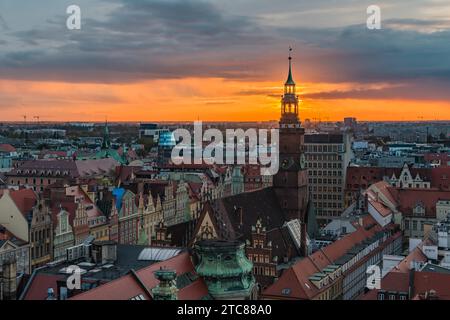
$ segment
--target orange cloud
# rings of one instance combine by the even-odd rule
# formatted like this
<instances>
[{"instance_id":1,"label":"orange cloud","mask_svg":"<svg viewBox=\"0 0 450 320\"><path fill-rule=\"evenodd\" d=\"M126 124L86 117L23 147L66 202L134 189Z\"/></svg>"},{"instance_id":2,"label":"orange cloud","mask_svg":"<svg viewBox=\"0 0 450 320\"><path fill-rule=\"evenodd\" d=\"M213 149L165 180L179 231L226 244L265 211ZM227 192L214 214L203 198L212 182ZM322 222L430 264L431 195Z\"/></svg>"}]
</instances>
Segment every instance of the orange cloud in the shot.
<instances>
[{"instance_id":1,"label":"orange cloud","mask_svg":"<svg viewBox=\"0 0 450 320\"><path fill-rule=\"evenodd\" d=\"M247 81L235 81L216 78L184 78L182 79L158 80L127 84L108 84L18 81L0 80L0 107L3 121L20 121L25 113L30 118L39 114L41 121L103 121L107 116L110 121L190 121L198 119L205 121L257 121L274 120L279 118L280 97L282 93L282 81L251 82ZM303 99L300 109L302 119L342 120L343 117L354 116L361 120L419 120L450 119L450 102L444 101L384 99ZM358 89L358 84L305 83L298 87L300 98L303 94L339 90ZM368 88L381 88L384 84L375 84Z\"/></svg>"}]
</instances>

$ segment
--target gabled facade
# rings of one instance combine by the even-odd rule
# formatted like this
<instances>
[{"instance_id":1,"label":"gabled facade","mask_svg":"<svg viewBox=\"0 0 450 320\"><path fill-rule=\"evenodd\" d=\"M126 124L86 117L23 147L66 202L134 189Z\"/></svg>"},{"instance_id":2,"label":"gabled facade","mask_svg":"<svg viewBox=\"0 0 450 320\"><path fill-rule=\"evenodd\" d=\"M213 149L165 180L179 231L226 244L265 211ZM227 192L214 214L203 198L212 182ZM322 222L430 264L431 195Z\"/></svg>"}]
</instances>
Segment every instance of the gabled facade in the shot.
<instances>
[{"instance_id":1,"label":"gabled facade","mask_svg":"<svg viewBox=\"0 0 450 320\"><path fill-rule=\"evenodd\" d=\"M259 217L256 222L256 224L252 226L251 239L247 240L245 249L247 257L253 264L253 273L257 282L262 290L272 283L278 275L276 270L277 264L272 253L272 242L267 240L267 232L266 227L262 225L262 221Z\"/></svg>"},{"instance_id":2,"label":"gabled facade","mask_svg":"<svg viewBox=\"0 0 450 320\"><path fill-rule=\"evenodd\" d=\"M66 259L66 250L71 247L74 246L75 242L74 234L72 228L70 224L70 213L65 210L62 208L56 215L56 224L54 229L53 252L53 259L57 261Z\"/></svg>"},{"instance_id":3,"label":"gabled facade","mask_svg":"<svg viewBox=\"0 0 450 320\"><path fill-rule=\"evenodd\" d=\"M136 204L136 195L132 192L130 190L126 190L122 196L121 201L121 205L118 211L119 243L122 244L137 244L138 240L139 232L139 217L138 208Z\"/></svg>"},{"instance_id":4,"label":"gabled facade","mask_svg":"<svg viewBox=\"0 0 450 320\"><path fill-rule=\"evenodd\" d=\"M2 190L3 194L0 199L0 223L7 226L8 230L17 237L25 241L29 242L29 221L28 214L31 212L24 212L18 207L19 202L25 202L24 198L25 194L31 193L31 196L36 197L31 190L19 190L17 191L5 189Z\"/></svg>"},{"instance_id":5,"label":"gabled facade","mask_svg":"<svg viewBox=\"0 0 450 320\"><path fill-rule=\"evenodd\" d=\"M2 272L2 268L3 262L10 258L13 255L16 263L17 273L31 274L30 246L27 242L15 239L10 239L8 240L0 240L0 275Z\"/></svg>"},{"instance_id":6,"label":"gabled facade","mask_svg":"<svg viewBox=\"0 0 450 320\"><path fill-rule=\"evenodd\" d=\"M32 217L30 228L30 241L31 253L32 269L43 265L53 260L53 225L49 208L44 203L44 201L40 201L39 204L34 207Z\"/></svg>"}]
</instances>

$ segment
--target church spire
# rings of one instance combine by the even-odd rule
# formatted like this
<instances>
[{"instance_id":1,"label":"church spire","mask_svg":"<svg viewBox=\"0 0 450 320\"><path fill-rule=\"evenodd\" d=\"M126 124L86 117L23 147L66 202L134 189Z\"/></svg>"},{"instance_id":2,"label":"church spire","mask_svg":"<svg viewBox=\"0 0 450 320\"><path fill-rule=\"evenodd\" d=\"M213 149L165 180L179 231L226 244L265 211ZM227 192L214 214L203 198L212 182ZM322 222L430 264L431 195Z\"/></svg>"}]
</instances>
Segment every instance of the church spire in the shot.
<instances>
[{"instance_id":1,"label":"church spire","mask_svg":"<svg viewBox=\"0 0 450 320\"><path fill-rule=\"evenodd\" d=\"M291 55L292 47L289 47L289 70L288 77L284 85L284 94L281 101L281 121L287 123L298 123L298 106L299 100L296 94L296 85L293 79L292 72L292 57Z\"/></svg>"},{"instance_id":2,"label":"church spire","mask_svg":"<svg viewBox=\"0 0 450 320\"><path fill-rule=\"evenodd\" d=\"M292 72L292 60L291 53L293 49L291 48L293 47L289 47L289 70L288 77L285 83L285 85L295 85L295 83L293 79Z\"/></svg>"},{"instance_id":3,"label":"church spire","mask_svg":"<svg viewBox=\"0 0 450 320\"><path fill-rule=\"evenodd\" d=\"M105 120L104 132L102 145L102 149L109 149L110 147L109 131L108 124L107 120Z\"/></svg>"}]
</instances>

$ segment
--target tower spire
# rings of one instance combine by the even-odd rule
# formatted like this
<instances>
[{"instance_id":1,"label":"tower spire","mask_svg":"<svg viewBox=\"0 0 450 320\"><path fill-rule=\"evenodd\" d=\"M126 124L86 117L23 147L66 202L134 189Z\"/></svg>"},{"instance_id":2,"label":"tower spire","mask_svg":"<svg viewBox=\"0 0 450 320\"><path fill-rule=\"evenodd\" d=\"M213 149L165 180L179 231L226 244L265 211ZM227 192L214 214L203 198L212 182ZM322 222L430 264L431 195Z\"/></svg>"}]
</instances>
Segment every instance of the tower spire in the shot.
<instances>
[{"instance_id":1,"label":"tower spire","mask_svg":"<svg viewBox=\"0 0 450 320\"><path fill-rule=\"evenodd\" d=\"M298 105L299 101L296 95L296 85L293 79L292 72L292 58L291 53L293 49L289 46L289 54L288 58L289 62L289 68L288 77L284 85L284 94L281 101L281 114L282 118L281 119L283 122L296 123L298 122Z\"/></svg>"},{"instance_id":2,"label":"tower spire","mask_svg":"<svg viewBox=\"0 0 450 320\"><path fill-rule=\"evenodd\" d=\"M291 48L293 47L289 47L289 58L288 56L289 64L289 70L288 77L286 81L285 85L295 85L295 83L293 79L292 72L292 58L291 53L293 49Z\"/></svg>"},{"instance_id":3,"label":"tower spire","mask_svg":"<svg viewBox=\"0 0 450 320\"><path fill-rule=\"evenodd\" d=\"M110 144L109 131L107 119L105 119L104 132L103 136L102 149L108 149L110 148Z\"/></svg>"}]
</instances>

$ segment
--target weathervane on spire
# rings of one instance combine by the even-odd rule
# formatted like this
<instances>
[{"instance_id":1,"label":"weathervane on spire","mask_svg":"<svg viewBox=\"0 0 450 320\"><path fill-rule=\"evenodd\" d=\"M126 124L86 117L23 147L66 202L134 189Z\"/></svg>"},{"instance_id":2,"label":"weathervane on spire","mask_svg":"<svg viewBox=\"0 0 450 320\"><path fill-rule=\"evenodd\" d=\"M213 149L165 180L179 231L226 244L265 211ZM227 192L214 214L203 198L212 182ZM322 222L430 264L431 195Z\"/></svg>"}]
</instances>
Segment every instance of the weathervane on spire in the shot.
<instances>
[{"instance_id":1,"label":"weathervane on spire","mask_svg":"<svg viewBox=\"0 0 450 320\"><path fill-rule=\"evenodd\" d=\"M294 85L295 87L295 83L293 79L292 72L292 58L291 53L293 50L291 46L289 46L289 67L288 78L285 84L286 85ZM293 90L291 91L293 92L295 91ZM293 87L292 89L294 89ZM290 91L292 90L288 90Z\"/></svg>"}]
</instances>

